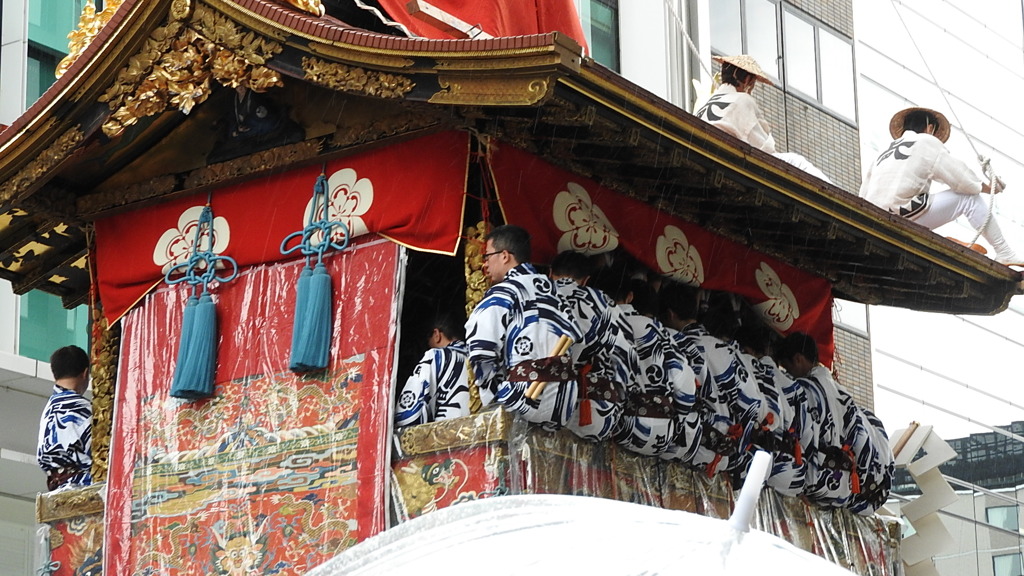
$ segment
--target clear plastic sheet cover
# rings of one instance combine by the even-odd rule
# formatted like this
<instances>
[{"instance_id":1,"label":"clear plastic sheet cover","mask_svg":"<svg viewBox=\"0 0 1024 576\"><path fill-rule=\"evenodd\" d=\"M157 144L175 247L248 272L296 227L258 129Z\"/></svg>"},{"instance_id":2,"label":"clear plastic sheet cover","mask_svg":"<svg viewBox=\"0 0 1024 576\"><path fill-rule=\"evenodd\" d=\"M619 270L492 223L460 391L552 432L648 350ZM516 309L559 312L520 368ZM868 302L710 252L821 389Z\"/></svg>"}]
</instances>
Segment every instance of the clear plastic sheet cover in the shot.
<instances>
[{"instance_id":1,"label":"clear plastic sheet cover","mask_svg":"<svg viewBox=\"0 0 1024 576\"><path fill-rule=\"evenodd\" d=\"M417 573L439 565L449 575L585 574L589 576L659 574L830 576L850 575L848 571L819 557L796 548L777 537L756 530L741 535L724 521L690 513L600 498L584 498L551 494L511 496L465 503L416 518L360 544L312 571L309 576L349 576Z\"/></svg>"},{"instance_id":2,"label":"clear plastic sheet cover","mask_svg":"<svg viewBox=\"0 0 1024 576\"><path fill-rule=\"evenodd\" d=\"M214 287L219 333L215 397L188 403L168 396L178 345L186 290L182 286L157 290L125 318L107 509L105 572L111 574L300 574L384 528L391 387L396 321L396 284L399 247L389 241L370 239L326 259L333 286L333 335L328 369L299 375L288 370L296 282L302 261L249 267L234 281Z\"/></svg>"},{"instance_id":3,"label":"clear plastic sheet cover","mask_svg":"<svg viewBox=\"0 0 1024 576\"><path fill-rule=\"evenodd\" d=\"M567 430L549 432L529 425L500 410L493 409L477 415L406 428L398 433L392 490L398 524L455 505L504 495L553 494L584 496L631 502L719 519L729 518L734 506L734 492L724 473L712 478L681 463L635 454L612 442L593 443L580 439ZM848 511L812 507L799 498L783 496L768 487L762 493L754 523L756 528L859 574L874 576L902 576L898 537L891 529L895 522L878 516L860 517Z\"/></svg>"}]
</instances>

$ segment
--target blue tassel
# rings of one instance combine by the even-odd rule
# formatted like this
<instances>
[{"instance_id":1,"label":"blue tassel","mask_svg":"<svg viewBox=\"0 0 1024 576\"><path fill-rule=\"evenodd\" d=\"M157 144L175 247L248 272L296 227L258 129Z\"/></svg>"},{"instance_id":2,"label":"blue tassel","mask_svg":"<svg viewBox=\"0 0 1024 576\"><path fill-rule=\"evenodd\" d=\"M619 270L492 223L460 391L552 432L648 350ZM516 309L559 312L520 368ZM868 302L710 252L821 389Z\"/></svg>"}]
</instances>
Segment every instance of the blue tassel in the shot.
<instances>
[{"instance_id":1,"label":"blue tassel","mask_svg":"<svg viewBox=\"0 0 1024 576\"><path fill-rule=\"evenodd\" d=\"M325 369L328 364L332 327L332 291L331 278L322 262L311 271L308 266L303 270L297 283L291 357L289 368L294 373Z\"/></svg>"},{"instance_id":2,"label":"blue tassel","mask_svg":"<svg viewBox=\"0 0 1024 576\"><path fill-rule=\"evenodd\" d=\"M210 294L204 291L201 297L192 296L188 299L183 315L182 336L170 394L173 397L189 400L197 400L213 396L216 365L217 326L215 305Z\"/></svg>"}]
</instances>

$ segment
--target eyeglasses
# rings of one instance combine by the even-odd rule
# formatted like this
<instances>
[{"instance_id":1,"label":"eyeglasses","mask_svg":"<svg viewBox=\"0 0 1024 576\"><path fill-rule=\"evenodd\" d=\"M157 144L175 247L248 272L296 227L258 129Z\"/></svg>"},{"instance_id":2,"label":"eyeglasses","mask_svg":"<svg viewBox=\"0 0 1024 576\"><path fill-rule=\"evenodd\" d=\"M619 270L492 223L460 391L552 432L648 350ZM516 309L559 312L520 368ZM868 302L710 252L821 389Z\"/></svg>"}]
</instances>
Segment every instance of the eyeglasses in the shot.
<instances>
[{"instance_id":1,"label":"eyeglasses","mask_svg":"<svg viewBox=\"0 0 1024 576\"><path fill-rule=\"evenodd\" d=\"M492 252L488 253L485 253L481 255L483 260L486 261L492 256L499 254L506 251L507 250L499 250L497 251Z\"/></svg>"}]
</instances>

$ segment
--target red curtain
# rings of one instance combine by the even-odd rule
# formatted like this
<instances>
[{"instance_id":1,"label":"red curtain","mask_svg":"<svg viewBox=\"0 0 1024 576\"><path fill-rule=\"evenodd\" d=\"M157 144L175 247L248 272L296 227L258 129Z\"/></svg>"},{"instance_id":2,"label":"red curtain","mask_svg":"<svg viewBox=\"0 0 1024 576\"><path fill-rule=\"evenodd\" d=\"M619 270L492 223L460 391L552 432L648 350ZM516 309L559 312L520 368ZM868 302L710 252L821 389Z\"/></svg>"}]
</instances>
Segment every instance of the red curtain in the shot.
<instances>
[{"instance_id":1,"label":"red curtain","mask_svg":"<svg viewBox=\"0 0 1024 576\"><path fill-rule=\"evenodd\" d=\"M522 226L532 234L534 261L547 262L560 251L570 249L590 254L607 252L620 246L653 270L691 285L735 293L744 297L774 329L782 333L798 331L812 335L818 343L822 362L830 366L834 353L831 286L827 280L814 276L766 255L602 187L591 180L568 172L506 143L500 143L491 150L491 167L506 222Z\"/></svg>"},{"instance_id":2,"label":"red curtain","mask_svg":"<svg viewBox=\"0 0 1024 576\"><path fill-rule=\"evenodd\" d=\"M353 237L375 232L404 245L423 250L454 255L461 233L468 163L469 137L465 132L443 132L329 162L326 167L332 218L346 223ZM185 196L154 206L96 221L96 256L100 295L108 321L114 322L160 282L169 263L186 261L194 239L196 225L207 195ZM279 250L284 237L303 228L314 185L322 167L310 166L218 189L210 196L216 239L212 252L235 259L240 267L296 257L282 255Z\"/></svg>"},{"instance_id":3,"label":"red curtain","mask_svg":"<svg viewBox=\"0 0 1024 576\"><path fill-rule=\"evenodd\" d=\"M476 26L492 36L502 37L541 34L556 31L569 36L586 49L586 39L573 0L428 0L430 4L460 19L468 24ZM409 0L380 0L380 4L394 20L404 25L417 36L435 39L461 38L409 14L406 8Z\"/></svg>"}]
</instances>

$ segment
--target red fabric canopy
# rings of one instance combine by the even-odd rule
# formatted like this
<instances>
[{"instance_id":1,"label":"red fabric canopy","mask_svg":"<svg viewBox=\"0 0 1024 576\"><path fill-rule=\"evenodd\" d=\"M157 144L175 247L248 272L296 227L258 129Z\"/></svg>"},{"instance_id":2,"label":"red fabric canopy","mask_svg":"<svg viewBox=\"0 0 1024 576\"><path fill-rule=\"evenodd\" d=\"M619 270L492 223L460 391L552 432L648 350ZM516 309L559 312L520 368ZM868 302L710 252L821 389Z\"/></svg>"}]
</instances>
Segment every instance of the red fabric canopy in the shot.
<instances>
[{"instance_id":1,"label":"red fabric canopy","mask_svg":"<svg viewBox=\"0 0 1024 576\"><path fill-rule=\"evenodd\" d=\"M427 0L430 4L447 13L496 37L542 34L557 31L570 37L586 49L586 39L573 0ZM408 0L380 0L380 4L394 20L404 25L413 33L422 37L436 39L462 38L411 15L406 7Z\"/></svg>"},{"instance_id":2,"label":"red fabric canopy","mask_svg":"<svg viewBox=\"0 0 1024 576\"><path fill-rule=\"evenodd\" d=\"M536 262L550 261L558 252L570 249L589 254L608 252L620 246L653 270L690 285L731 292L742 296L758 311L768 324L781 333L806 332L818 342L821 361L830 367L834 353L831 284L826 280L809 274L773 258L602 187L590 180L563 170L535 156L501 142L491 150L491 168L506 222L527 228L532 237L533 256Z\"/></svg>"},{"instance_id":3,"label":"red fabric canopy","mask_svg":"<svg viewBox=\"0 0 1024 576\"><path fill-rule=\"evenodd\" d=\"M404 245L427 251L455 254L461 233L468 163L469 137L466 132L446 132L392 145L330 162L326 167L332 220L344 221L354 238L373 231ZM179 198L155 206L98 220L96 224L96 257L100 295L108 321L116 321L158 283L170 266L187 260L194 241L195 228L207 198L205 194ZM240 267L296 257L282 255L279 250L284 237L303 229L314 184L322 167L311 166L218 189L212 193L211 206L214 213L215 241L212 252L233 258Z\"/></svg>"}]
</instances>

